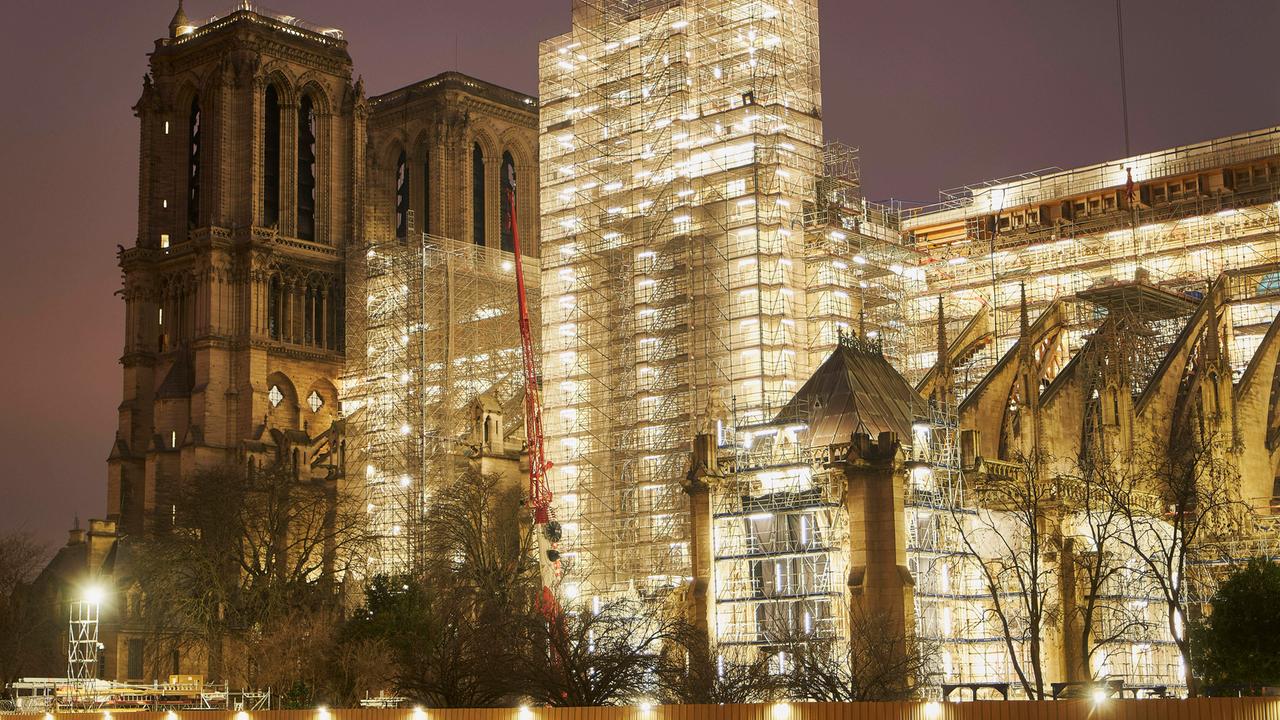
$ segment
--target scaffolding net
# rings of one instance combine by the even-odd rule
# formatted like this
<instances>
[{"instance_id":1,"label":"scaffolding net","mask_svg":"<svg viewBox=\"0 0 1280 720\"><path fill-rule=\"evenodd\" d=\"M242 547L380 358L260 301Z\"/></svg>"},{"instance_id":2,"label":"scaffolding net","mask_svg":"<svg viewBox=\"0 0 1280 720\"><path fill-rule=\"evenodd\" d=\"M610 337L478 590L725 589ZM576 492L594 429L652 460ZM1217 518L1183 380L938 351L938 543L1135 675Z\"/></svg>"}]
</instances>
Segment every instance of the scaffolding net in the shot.
<instances>
[{"instance_id":1,"label":"scaffolding net","mask_svg":"<svg viewBox=\"0 0 1280 720\"><path fill-rule=\"evenodd\" d=\"M423 511L432 491L447 483L481 452L518 455L523 443L523 381L513 254L496 249L423 234L411 240L397 239L374 242L354 254L348 269L348 373L343 382L343 412L350 418L349 477L363 484L371 530L378 539L379 552L369 558L369 575L412 572L421 560ZM505 418L496 437L487 437L477 418L478 402ZM538 312L538 262L524 258L532 315Z\"/></svg>"},{"instance_id":2,"label":"scaffolding net","mask_svg":"<svg viewBox=\"0 0 1280 720\"><path fill-rule=\"evenodd\" d=\"M566 583L584 584L593 592L630 591L653 595L682 583L689 572L686 501L678 486L695 431L730 424L730 406L747 422L759 422L790 396L812 369L803 213L822 165L816 2L579 0L573 4L573 30L541 45L541 188L547 429L555 489L565 532Z\"/></svg>"}]
</instances>

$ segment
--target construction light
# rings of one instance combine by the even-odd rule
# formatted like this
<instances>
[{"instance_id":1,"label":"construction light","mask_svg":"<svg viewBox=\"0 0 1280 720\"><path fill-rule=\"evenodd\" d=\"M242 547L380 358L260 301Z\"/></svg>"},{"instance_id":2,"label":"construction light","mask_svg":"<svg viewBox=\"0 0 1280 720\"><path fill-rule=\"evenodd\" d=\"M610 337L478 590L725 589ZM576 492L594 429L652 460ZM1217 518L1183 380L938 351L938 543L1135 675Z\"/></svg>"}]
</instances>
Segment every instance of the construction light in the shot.
<instances>
[{"instance_id":1,"label":"construction light","mask_svg":"<svg viewBox=\"0 0 1280 720\"><path fill-rule=\"evenodd\" d=\"M771 712L773 720L786 720L790 717L791 711L791 707L789 703L785 702L774 703Z\"/></svg>"},{"instance_id":2,"label":"construction light","mask_svg":"<svg viewBox=\"0 0 1280 720\"><path fill-rule=\"evenodd\" d=\"M649 702L643 702L639 704L639 709L641 713L647 714L651 712L653 708L652 704Z\"/></svg>"},{"instance_id":3,"label":"construction light","mask_svg":"<svg viewBox=\"0 0 1280 720\"><path fill-rule=\"evenodd\" d=\"M178 716L175 711L169 710L165 716L166 720L178 720Z\"/></svg>"},{"instance_id":4,"label":"construction light","mask_svg":"<svg viewBox=\"0 0 1280 720\"><path fill-rule=\"evenodd\" d=\"M1092 691L1091 697L1094 705L1102 705L1108 698L1107 692L1100 688Z\"/></svg>"},{"instance_id":5,"label":"construction light","mask_svg":"<svg viewBox=\"0 0 1280 720\"><path fill-rule=\"evenodd\" d=\"M237 712L234 716L235 720L249 720L249 715L246 711L241 711Z\"/></svg>"},{"instance_id":6,"label":"construction light","mask_svg":"<svg viewBox=\"0 0 1280 720\"><path fill-rule=\"evenodd\" d=\"M530 708L526 705L521 705L518 710L518 716L519 720L532 720L533 714Z\"/></svg>"},{"instance_id":7,"label":"construction light","mask_svg":"<svg viewBox=\"0 0 1280 720\"><path fill-rule=\"evenodd\" d=\"M321 706L317 708L317 720L331 720L331 714L329 710L326 706Z\"/></svg>"},{"instance_id":8,"label":"construction light","mask_svg":"<svg viewBox=\"0 0 1280 720\"><path fill-rule=\"evenodd\" d=\"M43 716L43 720L54 720L54 715L46 712Z\"/></svg>"},{"instance_id":9,"label":"construction light","mask_svg":"<svg viewBox=\"0 0 1280 720\"><path fill-rule=\"evenodd\" d=\"M923 708L923 714L926 720L936 720L942 716L943 709L941 703L934 701L928 701Z\"/></svg>"},{"instance_id":10,"label":"construction light","mask_svg":"<svg viewBox=\"0 0 1280 720\"><path fill-rule=\"evenodd\" d=\"M415 706L412 712L412 716L413 720L426 720L427 714L422 706Z\"/></svg>"},{"instance_id":11,"label":"construction light","mask_svg":"<svg viewBox=\"0 0 1280 720\"><path fill-rule=\"evenodd\" d=\"M84 589L83 597L84 601L93 604L101 604L105 597L105 592L101 586L95 584L89 586Z\"/></svg>"}]
</instances>

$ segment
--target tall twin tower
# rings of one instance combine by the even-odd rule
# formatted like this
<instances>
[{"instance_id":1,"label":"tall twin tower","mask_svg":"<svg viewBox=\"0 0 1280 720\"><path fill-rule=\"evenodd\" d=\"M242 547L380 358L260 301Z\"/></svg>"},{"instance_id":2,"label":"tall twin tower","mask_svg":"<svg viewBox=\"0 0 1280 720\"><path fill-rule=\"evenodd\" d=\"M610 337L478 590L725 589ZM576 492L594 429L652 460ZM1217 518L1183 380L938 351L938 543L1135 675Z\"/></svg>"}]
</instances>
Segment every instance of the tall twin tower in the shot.
<instances>
[{"instance_id":1,"label":"tall twin tower","mask_svg":"<svg viewBox=\"0 0 1280 720\"><path fill-rule=\"evenodd\" d=\"M123 397L117 434L109 462L109 512L125 531L136 531L164 516L179 479L248 452L267 450L295 464L310 462L313 443L307 438L329 428L339 407L335 384L344 357L343 258L360 225L365 101L351 81L351 61L340 34L309 30L289 33L283 23L243 10L198 27L179 8L165 38L157 41L135 111L141 123L137 244L120 252L126 308Z\"/></svg>"},{"instance_id":2,"label":"tall twin tower","mask_svg":"<svg viewBox=\"0 0 1280 720\"><path fill-rule=\"evenodd\" d=\"M450 71L367 100L341 33L242 2L227 14L193 23L179 6L165 38L157 40L135 111L140 121L138 236L133 246L119 250L126 314L123 398L109 464L108 518L125 535L174 520L179 483L216 467L283 465L303 480L331 483L344 475L350 439L351 393L342 394L343 378L366 367L350 360L366 357L368 307L363 297L350 306L351 263L359 263L363 282L368 248L384 242L422 249L426 236L447 237L457 256L490 258L493 273L509 272L512 207L502 199L514 182L526 254L537 255L535 99ZM432 367L459 367L498 348L474 348L458 339L486 333L470 320L501 322L478 307L458 308L462 297L444 282L433 298L464 330L423 341L444 354ZM397 327L393 336L426 333L425 322ZM424 384L422 368L402 370ZM451 283L464 270L448 270ZM456 401L463 407L477 392Z\"/></svg>"}]
</instances>

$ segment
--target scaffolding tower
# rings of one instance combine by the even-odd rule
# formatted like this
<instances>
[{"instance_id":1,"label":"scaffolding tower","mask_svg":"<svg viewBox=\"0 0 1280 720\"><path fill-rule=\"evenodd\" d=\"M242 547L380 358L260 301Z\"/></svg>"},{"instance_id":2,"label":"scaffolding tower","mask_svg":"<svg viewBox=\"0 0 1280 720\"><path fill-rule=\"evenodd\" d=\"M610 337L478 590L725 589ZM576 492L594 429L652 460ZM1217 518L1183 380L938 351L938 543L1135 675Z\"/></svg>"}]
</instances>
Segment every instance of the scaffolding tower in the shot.
<instances>
[{"instance_id":1,"label":"scaffolding tower","mask_svg":"<svg viewBox=\"0 0 1280 720\"><path fill-rule=\"evenodd\" d=\"M425 234L408 239L373 241L349 260L347 321L349 369L343 383L342 411L350 418L349 463L358 470L348 474L362 485L372 532L378 539L379 552L369 558L368 575L412 572L423 554L423 513L432 492L450 481L479 450L484 438L477 435L473 405L483 396L500 406L504 419L500 446L516 451L522 447L524 390L513 254L492 248ZM524 258L533 316L538 312L538 261Z\"/></svg>"},{"instance_id":2,"label":"scaffolding tower","mask_svg":"<svg viewBox=\"0 0 1280 720\"><path fill-rule=\"evenodd\" d=\"M686 504L678 486L695 431L727 426L732 405L747 422L759 422L784 403L813 368L807 312L803 210L822 165L816 2L804 0L786 4L735 0L575 0L572 32L543 43L540 53L542 224L547 431L553 462L552 482L565 523L566 582L583 583L593 592L657 593L681 583L689 573Z\"/></svg>"}]
</instances>

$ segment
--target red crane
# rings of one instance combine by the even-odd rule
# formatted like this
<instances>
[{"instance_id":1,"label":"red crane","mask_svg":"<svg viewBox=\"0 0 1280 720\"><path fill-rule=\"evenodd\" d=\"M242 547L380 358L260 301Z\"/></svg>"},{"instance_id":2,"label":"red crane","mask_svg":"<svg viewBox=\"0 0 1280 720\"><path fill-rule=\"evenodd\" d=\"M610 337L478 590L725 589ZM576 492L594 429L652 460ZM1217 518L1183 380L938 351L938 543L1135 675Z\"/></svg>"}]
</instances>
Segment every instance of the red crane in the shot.
<instances>
[{"instance_id":1,"label":"red crane","mask_svg":"<svg viewBox=\"0 0 1280 720\"><path fill-rule=\"evenodd\" d=\"M553 623L558 623L559 607L554 589L560 576L559 554L557 546L561 536L560 524L554 520L551 507L552 495L547 476L552 464L546 457L543 434L542 413L536 366L533 352L527 296L524 280L517 220L514 169L508 165L509 176L504 179L506 197L510 210L508 221L513 241L514 263L518 294L519 316L525 384L525 423L529 470L529 506L532 512L535 533L537 537L542 586L539 602L540 611Z\"/></svg>"}]
</instances>

